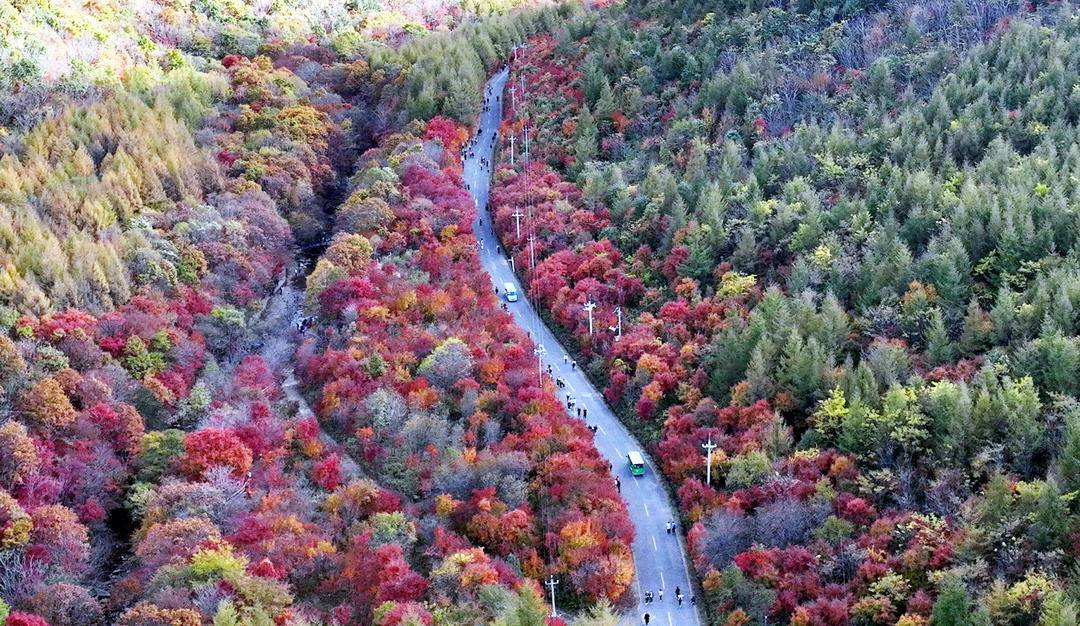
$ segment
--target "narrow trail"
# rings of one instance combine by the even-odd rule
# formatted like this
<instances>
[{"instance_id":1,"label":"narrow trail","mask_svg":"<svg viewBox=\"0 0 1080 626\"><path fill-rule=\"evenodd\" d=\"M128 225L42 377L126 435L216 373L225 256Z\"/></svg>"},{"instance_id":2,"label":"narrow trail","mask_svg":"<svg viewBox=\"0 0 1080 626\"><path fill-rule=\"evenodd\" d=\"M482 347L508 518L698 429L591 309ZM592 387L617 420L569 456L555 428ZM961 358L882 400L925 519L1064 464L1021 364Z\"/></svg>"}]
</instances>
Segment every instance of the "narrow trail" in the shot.
<instances>
[{"instance_id":1,"label":"narrow trail","mask_svg":"<svg viewBox=\"0 0 1080 626\"><path fill-rule=\"evenodd\" d=\"M248 352L260 354L272 372L280 372L282 379L282 388L285 398L297 406L297 420L315 416L312 409L300 390L293 363L296 349L303 337L303 333L298 328L298 322L304 317L303 308L305 293L298 283L305 272L301 261L290 268L288 276L295 276L292 280L282 279L262 310L254 319L254 335L257 341ZM325 447L338 453L342 476L345 481L351 481L364 476L363 471L340 443L320 426L319 439Z\"/></svg>"},{"instance_id":2,"label":"narrow trail","mask_svg":"<svg viewBox=\"0 0 1080 626\"><path fill-rule=\"evenodd\" d=\"M587 409L587 423L597 427L595 445L604 457L610 461L622 484L621 494L626 501L636 528L633 550L637 574L635 582L636 602L620 622L624 624L641 624L644 613L651 615L650 625L671 626L698 625L702 623L697 609L689 603L693 589L681 531L677 524L675 535L666 532L666 522L676 519L675 510L654 464L642 446L621 423L585 375L568 360L567 354L527 298L506 257L496 251L498 240L493 232L491 215L487 209L491 171L480 163L482 158L491 164L501 118L503 90L508 77L508 70L503 70L491 78L485 87L485 95L492 106L480 116L474 155L465 159L463 175L479 208L474 228L480 247L479 255L482 265L501 293L505 283L514 284L520 296L519 302L509 304L509 309L520 326L528 331L534 342L545 349L544 364L552 366L554 376L566 382L565 392L574 397L578 406ZM634 449L641 452L648 468L644 476L635 477L630 474L626 454ZM663 598L645 605L644 592L651 591L656 597L663 588ZM680 607L676 601L676 587L686 596Z\"/></svg>"}]
</instances>

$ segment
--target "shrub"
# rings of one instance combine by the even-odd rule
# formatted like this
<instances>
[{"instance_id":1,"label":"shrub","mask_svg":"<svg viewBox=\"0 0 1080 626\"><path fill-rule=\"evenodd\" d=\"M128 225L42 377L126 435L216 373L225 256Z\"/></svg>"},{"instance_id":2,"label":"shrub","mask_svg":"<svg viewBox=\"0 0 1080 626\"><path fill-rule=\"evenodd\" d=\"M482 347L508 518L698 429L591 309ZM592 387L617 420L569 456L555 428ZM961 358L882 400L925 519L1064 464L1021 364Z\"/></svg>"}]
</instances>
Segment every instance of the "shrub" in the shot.
<instances>
[{"instance_id":1,"label":"shrub","mask_svg":"<svg viewBox=\"0 0 1080 626\"><path fill-rule=\"evenodd\" d=\"M27 604L31 610L41 616L52 626L91 626L99 622L102 609L86 588L68 583L58 583L45 587L32 596Z\"/></svg>"},{"instance_id":2,"label":"shrub","mask_svg":"<svg viewBox=\"0 0 1080 626\"><path fill-rule=\"evenodd\" d=\"M213 467L220 466L229 467L235 476L243 476L250 470L252 463L252 452L232 430L211 428L189 433L184 437L184 455L180 463L182 469L192 479L201 479L207 471Z\"/></svg>"},{"instance_id":3,"label":"shrub","mask_svg":"<svg viewBox=\"0 0 1080 626\"><path fill-rule=\"evenodd\" d=\"M50 376L41 380L23 393L20 398L20 405L23 411L28 414L41 426L48 429L61 429L71 425L75 420L77 414L68 397L56 379Z\"/></svg>"}]
</instances>

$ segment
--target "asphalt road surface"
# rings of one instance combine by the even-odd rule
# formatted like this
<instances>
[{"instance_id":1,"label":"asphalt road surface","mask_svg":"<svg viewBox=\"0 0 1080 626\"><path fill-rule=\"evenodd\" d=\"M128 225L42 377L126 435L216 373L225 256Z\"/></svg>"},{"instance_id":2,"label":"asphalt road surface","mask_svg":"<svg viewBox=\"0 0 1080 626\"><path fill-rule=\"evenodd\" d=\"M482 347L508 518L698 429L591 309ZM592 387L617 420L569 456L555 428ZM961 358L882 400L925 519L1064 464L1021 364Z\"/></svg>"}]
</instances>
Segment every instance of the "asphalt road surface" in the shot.
<instances>
[{"instance_id":1,"label":"asphalt road surface","mask_svg":"<svg viewBox=\"0 0 1080 626\"><path fill-rule=\"evenodd\" d=\"M508 73L505 69L490 79L485 87L490 108L481 114L473 156L464 161L464 177L480 209L474 231L477 236L482 265L502 294L505 282L514 284L519 294L519 301L507 304L517 323L529 332L534 342L545 348L544 369L551 364L555 378L561 378L567 385L558 391L565 402L567 392L577 400L576 406L587 408L587 423L597 426L596 445L601 454L611 462L615 475L621 479L621 492L636 528L633 550L637 574L633 589L636 603L624 615L623 624L642 624L645 612L651 615L650 626L677 626L701 624L696 607L690 606L689 564L686 559L681 533L667 534L666 523L675 519L674 508L658 478L655 466L640 444L620 422L582 372L564 360L566 353L529 302L506 257L496 251L497 241L492 229L492 218L486 209L491 175L490 167L482 167L481 158L491 162L493 157L492 138L496 137L501 116L502 96ZM634 449L643 453L647 467L645 476L631 477L626 455ZM680 587L685 599L680 608L675 597L675 588ZM645 591L653 592L654 600L651 604L644 604ZM662 600L656 597L663 588ZM520 136L516 145L520 148Z\"/></svg>"}]
</instances>

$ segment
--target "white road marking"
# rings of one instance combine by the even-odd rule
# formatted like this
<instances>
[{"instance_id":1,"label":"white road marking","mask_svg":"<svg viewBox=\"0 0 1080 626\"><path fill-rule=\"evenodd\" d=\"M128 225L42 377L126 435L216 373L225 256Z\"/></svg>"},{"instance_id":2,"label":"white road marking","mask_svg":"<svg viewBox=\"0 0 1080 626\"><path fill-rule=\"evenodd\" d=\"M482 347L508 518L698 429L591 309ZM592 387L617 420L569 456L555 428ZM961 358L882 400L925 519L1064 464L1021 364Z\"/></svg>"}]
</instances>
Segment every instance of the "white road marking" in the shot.
<instances>
[{"instance_id":1,"label":"white road marking","mask_svg":"<svg viewBox=\"0 0 1080 626\"><path fill-rule=\"evenodd\" d=\"M598 426L600 432L606 436L607 434L606 430L604 429L602 425Z\"/></svg>"},{"instance_id":2,"label":"white road marking","mask_svg":"<svg viewBox=\"0 0 1080 626\"><path fill-rule=\"evenodd\" d=\"M650 513L646 502L642 502L645 511L646 517L650 517Z\"/></svg>"},{"instance_id":3,"label":"white road marking","mask_svg":"<svg viewBox=\"0 0 1080 626\"><path fill-rule=\"evenodd\" d=\"M667 618L669 626L673 626L671 625L673 624L670 612L669 612L665 615L667 615Z\"/></svg>"},{"instance_id":4,"label":"white road marking","mask_svg":"<svg viewBox=\"0 0 1080 626\"><path fill-rule=\"evenodd\" d=\"M658 552L658 547L657 545L655 536L653 536L652 538L651 536L653 547L655 552Z\"/></svg>"},{"instance_id":5,"label":"white road marking","mask_svg":"<svg viewBox=\"0 0 1080 626\"><path fill-rule=\"evenodd\" d=\"M666 588L666 584L664 578L662 570L660 573L661 583L661 588Z\"/></svg>"}]
</instances>

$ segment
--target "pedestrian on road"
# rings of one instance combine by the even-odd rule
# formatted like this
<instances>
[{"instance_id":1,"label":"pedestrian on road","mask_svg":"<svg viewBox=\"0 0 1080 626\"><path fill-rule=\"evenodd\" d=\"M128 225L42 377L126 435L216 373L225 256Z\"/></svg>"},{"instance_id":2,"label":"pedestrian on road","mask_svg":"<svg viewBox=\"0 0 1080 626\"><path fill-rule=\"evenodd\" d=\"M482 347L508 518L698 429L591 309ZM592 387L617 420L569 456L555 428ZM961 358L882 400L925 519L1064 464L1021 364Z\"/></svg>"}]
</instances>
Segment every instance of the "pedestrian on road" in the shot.
<instances>
[{"instance_id":1,"label":"pedestrian on road","mask_svg":"<svg viewBox=\"0 0 1080 626\"><path fill-rule=\"evenodd\" d=\"M571 363L571 365L572 369L576 370L576 360L572 360Z\"/></svg>"},{"instance_id":2,"label":"pedestrian on road","mask_svg":"<svg viewBox=\"0 0 1080 626\"><path fill-rule=\"evenodd\" d=\"M644 624L648 625L650 622L650 617L649 613L646 612L643 617L644 621Z\"/></svg>"},{"instance_id":3,"label":"pedestrian on road","mask_svg":"<svg viewBox=\"0 0 1080 626\"><path fill-rule=\"evenodd\" d=\"M564 354L564 364L567 364L569 359L568 355Z\"/></svg>"},{"instance_id":4,"label":"pedestrian on road","mask_svg":"<svg viewBox=\"0 0 1080 626\"><path fill-rule=\"evenodd\" d=\"M681 590L679 586L677 586L675 590L675 593L677 597L682 595L681 592Z\"/></svg>"},{"instance_id":5,"label":"pedestrian on road","mask_svg":"<svg viewBox=\"0 0 1080 626\"><path fill-rule=\"evenodd\" d=\"M695 606L696 604L696 598L695 596L691 596L689 601L691 606Z\"/></svg>"},{"instance_id":6,"label":"pedestrian on road","mask_svg":"<svg viewBox=\"0 0 1080 626\"><path fill-rule=\"evenodd\" d=\"M681 607L682 605L683 600L683 596L681 593L676 595L677 603L678 601L678 606Z\"/></svg>"},{"instance_id":7,"label":"pedestrian on road","mask_svg":"<svg viewBox=\"0 0 1080 626\"><path fill-rule=\"evenodd\" d=\"M662 602L663 598L663 588L659 588L661 589L658 589L658 595L657 593L658 599L658 600Z\"/></svg>"},{"instance_id":8,"label":"pedestrian on road","mask_svg":"<svg viewBox=\"0 0 1080 626\"><path fill-rule=\"evenodd\" d=\"M582 411L582 417L585 419L587 419L587 408L583 408Z\"/></svg>"},{"instance_id":9,"label":"pedestrian on road","mask_svg":"<svg viewBox=\"0 0 1080 626\"><path fill-rule=\"evenodd\" d=\"M617 492L621 493L621 482L620 478L616 476L615 479L616 486L617 488Z\"/></svg>"}]
</instances>

